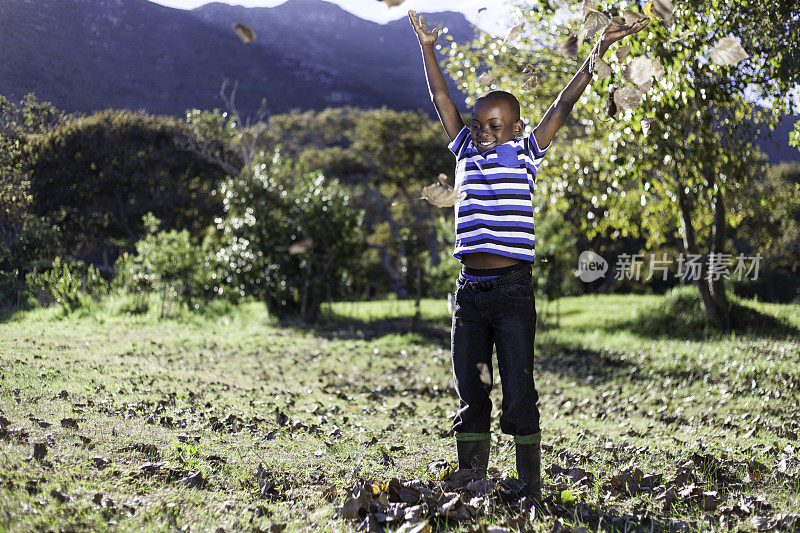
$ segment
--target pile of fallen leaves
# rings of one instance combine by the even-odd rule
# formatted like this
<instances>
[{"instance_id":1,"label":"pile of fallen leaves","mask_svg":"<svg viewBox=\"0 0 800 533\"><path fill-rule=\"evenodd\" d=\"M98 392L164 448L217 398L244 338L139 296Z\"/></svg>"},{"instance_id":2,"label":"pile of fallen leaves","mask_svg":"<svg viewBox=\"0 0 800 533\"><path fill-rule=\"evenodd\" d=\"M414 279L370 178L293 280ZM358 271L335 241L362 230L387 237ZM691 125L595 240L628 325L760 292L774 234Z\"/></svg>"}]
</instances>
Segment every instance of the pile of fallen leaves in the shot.
<instances>
[{"instance_id":1,"label":"pile of fallen leaves","mask_svg":"<svg viewBox=\"0 0 800 533\"><path fill-rule=\"evenodd\" d=\"M488 478L482 479L472 470L454 470L453 465L443 460L437 460L427 466L432 477L427 481L415 480L403 481L393 478L388 481L369 481L362 479L356 480L347 491L347 497L340 507L341 516L346 519L360 521L359 530L370 532L382 531L386 528L395 528L404 533L430 532L434 528L461 522L469 522L486 516L503 517L506 524L491 529L497 531L508 531L512 528L518 529L537 516L537 510L522 492L523 484L517 479L490 468Z\"/></svg>"}]
</instances>

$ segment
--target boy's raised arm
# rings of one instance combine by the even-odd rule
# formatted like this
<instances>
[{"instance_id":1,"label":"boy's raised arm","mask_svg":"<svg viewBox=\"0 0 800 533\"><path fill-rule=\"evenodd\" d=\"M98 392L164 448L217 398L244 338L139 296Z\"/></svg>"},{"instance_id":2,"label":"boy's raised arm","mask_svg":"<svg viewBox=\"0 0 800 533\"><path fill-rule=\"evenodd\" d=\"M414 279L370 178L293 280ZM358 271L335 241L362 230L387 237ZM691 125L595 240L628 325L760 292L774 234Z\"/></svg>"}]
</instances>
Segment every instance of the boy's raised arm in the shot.
<instances>
[{"instance_id":1,"label":"boy's raised arm","mask_svg":"<svg viewBox=\"0 0 800 533\"><path fill-rule=\"evenodd\" d=\"M601 58L613 43L627 36L642 30L649 23L649 19L644 19L631 26L611 26L603 33L602 37L582 66L572 79L557 97L533 132L537 145L542 149L546 148L554 138L559 129L569 115L574 105L578 100L593 77L594 63L597 57Z\"/></svg>"},{"instance_id":2,"label":"boy's raised arm","mask_svg":"<svg viewBox=\"0 0 800 533\"><path fill-rule=\"evenodd\" d=\"M432 102L435 106L441 122L451 141L455 139L460 130L465 126L457 108L450 98L447 87L436 58L434 46L439 34L438 28L428 31L425 25L424 17L420 16L418 21L416 12L411 9L408 13L411 24L418 38L420 44L427 82Z\"/></svg>"}]
</instances>

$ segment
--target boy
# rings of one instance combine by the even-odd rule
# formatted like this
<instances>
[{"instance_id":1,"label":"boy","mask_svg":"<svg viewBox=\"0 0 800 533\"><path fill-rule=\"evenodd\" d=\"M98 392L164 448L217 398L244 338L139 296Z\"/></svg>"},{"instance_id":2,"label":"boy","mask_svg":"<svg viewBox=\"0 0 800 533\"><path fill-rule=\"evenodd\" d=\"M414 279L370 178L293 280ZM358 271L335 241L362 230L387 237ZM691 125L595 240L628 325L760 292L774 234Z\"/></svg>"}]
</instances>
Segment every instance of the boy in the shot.
<instances>
[{"instance_id":1,"label":"boy","mask_svg":"<svg viewBox=\"0 0 800 533\"><path fill-rule=\"evenodd\" d=\"M562 91L529 137L520 138L524 128L517 99L505 91L493 91L479 98L473 107L470 127L466 126L450 97L434 51L439 29L427 31L424 18L409 10L409 18L420 44L430 95L442 123L451 141L449 147L456 156L455 184L467 198L456 205L456 242L454 255L464 265L457 282L451 337L454 383L461 402L452 427L456 438L459 469L471 469L484 478L488 464L491 405L488 387L481 381L481 371L491 370L492 345L496 346L503 398L500 426L504 433L513 435L516 443L516 468L526 494L536 500L541 498L539 413L533 376L534 338L536 317L531 275L535 244L532 197L537 170L556 133L591 80L595 58L603 55L614 42L646 27L648 18L630 26L609 27L577 73Z\"/></svg>"}]
</instances>

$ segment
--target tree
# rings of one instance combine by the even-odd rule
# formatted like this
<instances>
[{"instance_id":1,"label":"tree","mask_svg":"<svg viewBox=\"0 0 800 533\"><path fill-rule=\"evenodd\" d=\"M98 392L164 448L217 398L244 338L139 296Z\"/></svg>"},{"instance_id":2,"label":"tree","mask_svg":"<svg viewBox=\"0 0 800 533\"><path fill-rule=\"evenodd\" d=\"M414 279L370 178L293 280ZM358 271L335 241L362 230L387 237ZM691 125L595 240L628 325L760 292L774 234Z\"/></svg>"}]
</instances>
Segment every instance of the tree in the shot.
<instances>
[{"instance_id":1,"label":"tree","mask_svg":"<svg viewBox=\"0 0 800 533\"><path fill-rule=\"evenodd\" d=\"M145 233L141 221L144 213L151 212L164 221L166 227L188 228L196 238L215 216L221 214L221 200L212 193L226 172L221 166L181 147L179 140L192 136L186 125L171 118L153 116L142 112L106 110L89 116L71 120L30 141L26 147L27 167L31 177L31 191L34 211L59 226L64 234L65 245L70 249L77 250L108 245L128 249Z\"/></svg>"},{"instance_id":2,"label":"tree","mask_svg":"<svg viewBox=\"0 0 800 533\"><path fill-rule=\"evenodd\" d=\"M709 276L707 259L729 252L729 229L739 223L751 204L750 185L759 172L759 157L752 144L760 124L772 125L791 108L790 90L799 83L800 6L786 0L773 0L757 3L738 0L727 2L677 1L672 23L657 20L630 42L630 55L656 58L666 70L666 77L647 94L644 103L610 124L605 120L607 93L612 83L622 84L622 65L615 65L615 75L595 84L596 92L586 94L574 111L576 119L601 137L591 168L600 173L597 194L590 190L593 206L605 216L595 221L594 227L647 238L651 245L678 233L684 253L702 256L703 271L696 282L708 320L722 330L734 325L725 293L724 278ZM557 31L555 6L548 1L518 9L517 14L531 27L544 29L535 35L529 35L512 48L484 35L466 46L453 45L449 53L448 70L465 84L477 84L483 65L476 61L475 48L490 46L490 61L521 64L529 58L540 68L543 82L564 75L564 62L555 56L554 34L561 40L577 27L579 14ZM736 35L751 57L736 66L719 67L708 59L711 47L723 36ZM599 8L618 14L626 6L600 2ZM653 116L649 136L645 137L641 120ZM771 103L769 111L760 110L752 103L758 99ZM505 89L517 81L502 79L495 84ZM758 21L759 31L752 31L754 21Z\"/></svg>"},{"instance_id":3,"label":"tree","mask_svg":"<svg viewBox=\"0 0 800 533\"><path fill-rule=\"evenodd\" d=\"M298 177L277 151L271 159L255 158L252 175L244 171L241 177L229 179L221 188L226 215L217 222L219 249L217 256L222 264L228 265L228 272L223 274L244 294L254 295L265 302L270 312L281 318L297 314L310 323L316 320L322 303L344 293L352 283L353 273L361 269L364 241L361 229L361 213L348 194L341 190L336 182L317 172Z\"/></svg>"}]
</instances>

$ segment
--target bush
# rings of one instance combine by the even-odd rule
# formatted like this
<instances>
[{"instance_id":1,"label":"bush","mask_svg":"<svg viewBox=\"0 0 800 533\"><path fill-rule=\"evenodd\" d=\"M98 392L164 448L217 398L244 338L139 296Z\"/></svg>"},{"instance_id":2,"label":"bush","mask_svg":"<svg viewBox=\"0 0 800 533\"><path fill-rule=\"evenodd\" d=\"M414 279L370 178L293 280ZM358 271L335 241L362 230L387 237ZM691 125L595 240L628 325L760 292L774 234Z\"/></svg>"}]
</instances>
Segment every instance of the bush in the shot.
<instances>
[{"instance_id":1,"label":"bush","mask_svg":"<svg viewBox=\"0 0 800 533\"><path fill-rule=\"evenodd\" d=\"M26 284L28 292L37 299L40 305L47 306L58 304L62 306L65 311L72 311L87 303L87 298L98 299L103 294L107 292L107 285L96 268L81 261L63 260L58 256L47 269L40 271L38 267L26 276Z\"/></svg>"},{"instance_id":2,"label":"bush","mask_svg":"<svg viewBox=\"0 0 800 533\"><path fill-rule=\"evenodd\" d=\"M222 273L242 294L253 295L266 303L270 312L281 318L298 315L308 322L316 319L322 302L346 294L353 282L352 273L359 268L365 248L365 237L360 232L361 214L349 196L340 189L337 182L328 180L319 172L297 176L281 162L278 152L270 160L255 164L255 175L231 179L221 188L226 216L217 222L219 249L216 259L226 268Z\"/></svg>"},{"instance_id":3,"label":"bush","mask_svg":"<svg viewBox=\"0 0 800 533\"><path fill-rule=\"evenodd\" d=\"M179 230L157 231L162 222L151 213L147 213L142 220L147 232L147 236L135 244L136 254L123 254L115 265L116 275L114 283L118 287L136 296L131 302L131 307L128 312L139 314L148 311L147 293L157 292L161 298L161 316L168 314L171 308L172 302L176 300L186 304L190 309L199 307L193 300L200 298L206 303L215 296L221 296L224 292L219 285L212 282L217 276L218 266L213 258L214 254L192 243L188 230Z\"/></svg>"}]
</instances>

